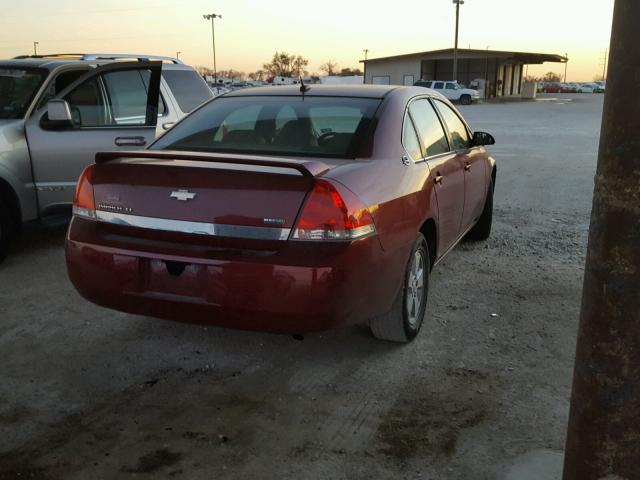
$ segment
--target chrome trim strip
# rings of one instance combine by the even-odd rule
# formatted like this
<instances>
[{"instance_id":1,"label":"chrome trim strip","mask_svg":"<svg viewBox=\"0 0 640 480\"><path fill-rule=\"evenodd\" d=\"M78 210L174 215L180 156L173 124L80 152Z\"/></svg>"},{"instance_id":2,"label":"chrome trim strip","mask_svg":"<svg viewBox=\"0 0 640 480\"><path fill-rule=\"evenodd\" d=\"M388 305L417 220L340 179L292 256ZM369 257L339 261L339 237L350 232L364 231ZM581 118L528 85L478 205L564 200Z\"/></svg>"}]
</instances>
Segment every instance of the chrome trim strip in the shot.
<instances>
[{"instance_id":1,"label":"chrome trim strip","mask_svg":"<svg viewBox=\"0 0 640 480\"><path fill-rule=\"evenodd\" d=\"M96 219L101 222L147 229L194 234L248 239L267 240L288 240L291 229L289 228L258 227L208 223L148 217L96 210Z\"/></svg>"}]
</instances>

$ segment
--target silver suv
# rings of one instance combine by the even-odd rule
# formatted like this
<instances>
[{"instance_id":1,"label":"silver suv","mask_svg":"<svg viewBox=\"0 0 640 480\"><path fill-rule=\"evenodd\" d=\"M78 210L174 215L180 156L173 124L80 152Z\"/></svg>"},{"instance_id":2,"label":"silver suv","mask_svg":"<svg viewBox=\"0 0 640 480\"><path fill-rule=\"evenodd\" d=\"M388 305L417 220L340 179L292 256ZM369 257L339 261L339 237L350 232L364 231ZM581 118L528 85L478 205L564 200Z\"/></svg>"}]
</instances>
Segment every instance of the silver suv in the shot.
<instances>
[{"instance_id":1,"label":"silver suv","mask_svg":"<svg viewBox=\"0 0 640 480\"><path fill-rule=\"evenodd\" d=\"M199 105L213 97L212 92L197 72L177 59L145 55L61 54L46 56L26 56L0 62L0 261L6 256L11 238L24 222L36 220L69 208L72 202L76 181L84 167L93 162L96 151L142 148Z\"/></svg>"}]
</instances>

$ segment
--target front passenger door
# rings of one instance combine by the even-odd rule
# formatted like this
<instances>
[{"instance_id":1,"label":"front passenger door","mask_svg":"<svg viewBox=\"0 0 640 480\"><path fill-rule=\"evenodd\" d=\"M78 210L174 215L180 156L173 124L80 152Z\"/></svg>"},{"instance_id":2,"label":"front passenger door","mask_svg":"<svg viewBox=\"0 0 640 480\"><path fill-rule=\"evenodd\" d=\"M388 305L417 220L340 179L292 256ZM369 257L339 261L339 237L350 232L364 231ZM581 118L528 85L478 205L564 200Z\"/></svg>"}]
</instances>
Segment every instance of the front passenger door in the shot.
<instances>
[{"instance_id":1,"label":"front passenger door","mask_svg":"<svg viewBox=\"0 0 640 480\"><path fill-rule=\"evenodd\" d=\"M471 139L467 127L455 111L447 104L434 98L434 103L441 115L449 132L451 145L464 165L465 200L462 221L462 232L473 226L482 213L487 192L487 152L482 148L471 148Z\"/></svg>"},{"instance_id":2,"label":"front passenger door","mask_svg":"<svg viewBox=\"0 0 640 480\"><path fill-rule=\"evenodd\" d=\"M26 124L26 132L31 155L40 213L45 213L52 208L72 203L76 182L84 167L94 162L96 151L140 149L151 143L156 135L161 68L161 62L115 62L97 68L79 79L56 96L68 102L74 121L73 127L53 127L47 123L46 105L34 113Z\"/></svg>"}]
</instances>

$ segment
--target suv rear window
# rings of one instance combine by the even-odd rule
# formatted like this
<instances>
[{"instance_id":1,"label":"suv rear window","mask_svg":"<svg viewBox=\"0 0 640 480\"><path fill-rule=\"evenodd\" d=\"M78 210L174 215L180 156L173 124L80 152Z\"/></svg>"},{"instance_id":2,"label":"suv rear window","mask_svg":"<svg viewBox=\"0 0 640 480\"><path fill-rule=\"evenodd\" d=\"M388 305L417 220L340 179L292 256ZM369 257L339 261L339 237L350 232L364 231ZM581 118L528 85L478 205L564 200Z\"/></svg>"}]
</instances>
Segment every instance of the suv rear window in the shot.
<instances>
[{"instance_id":1,"label":"suv rear window","mask_svg":"<svg viewBox=\"0 0 640 480\"><path fill-rule=\"evenodd\" d=\"M268 96L220 97L188 117L162 137L154 144L154 148L193 151L264 154L270 155L314 156L344 158L354 158L357 154L362 139L380 102L378 99L334 97Z\"/></svg>"},{"instance_id":2,"label":"suv rear window","mask_svg":"<svg viewBox=\"0 0 640 480\"><path fill-rule=\"evenodd\" d=\"M169 86L180 108L184 113L188 113L206 101L212 98L213 94L202 78L194 70L163 70L162 75Z\"/></svg>"}]
</instances>

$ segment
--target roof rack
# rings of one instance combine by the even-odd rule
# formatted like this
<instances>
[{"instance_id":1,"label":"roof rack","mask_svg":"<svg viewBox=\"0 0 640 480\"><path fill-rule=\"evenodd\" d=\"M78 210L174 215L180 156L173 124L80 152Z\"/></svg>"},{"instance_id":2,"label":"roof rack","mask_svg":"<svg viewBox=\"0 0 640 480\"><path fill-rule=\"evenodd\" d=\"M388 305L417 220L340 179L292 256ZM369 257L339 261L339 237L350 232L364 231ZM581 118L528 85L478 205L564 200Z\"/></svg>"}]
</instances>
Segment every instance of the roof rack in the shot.
<instances>
[{"instance_id":1,"label":"roof rack","mask_svg":"<svg viewBox=\"0 0 640 480\"><path fill-rule=\"evenodd\" d=\"M125 54L81 53L61 53L59 54L35 55L24 55L13 57L16 59L39 58L68 58L70 57L77 58L82 61L112 60L127 59L134 59L140 61L149 61L154 60L165 61L177 64L184 64L179 58L163 56L138 54Z\"/></svg>"}]
</instances>

